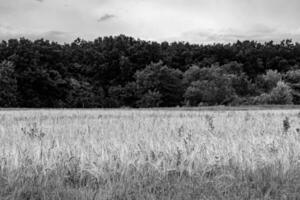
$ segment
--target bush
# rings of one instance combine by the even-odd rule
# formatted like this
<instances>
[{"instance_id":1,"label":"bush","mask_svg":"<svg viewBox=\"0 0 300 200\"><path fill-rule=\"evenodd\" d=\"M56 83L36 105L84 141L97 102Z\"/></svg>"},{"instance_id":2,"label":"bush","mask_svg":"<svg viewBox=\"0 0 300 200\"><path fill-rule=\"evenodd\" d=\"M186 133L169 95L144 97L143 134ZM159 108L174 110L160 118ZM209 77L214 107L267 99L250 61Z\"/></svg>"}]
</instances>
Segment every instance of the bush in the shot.
<instances>
[{"instance_id":1,"label":"bush","mask_svg":"<svg viewBox=\"0 0 300 200\"><path fill-rule=\"evenodd\" d=\"M296 70L291 70L286 73L284 77L284 79L291 88L292 89L293 101L294 104L300 104L300 69L294 69Z\"/></svg>"},{"instance_id":2,"label":"bush","mask_svg":"<svg viewBox=\"0 0 300 200\"><path fill-rule=\"evenodd\" d=\"M157 91L153 91L149 90L147 93L142 96L142 97L137 103L139 107L158 107L160 106L162 102L161 97L162 99L162 95Z\"/></svg>"},{"instance_id":3,"label":"bush","mask_svg":"<svg viewBox=\"0 0 300 200\"><path fill-rule=\"evenodd\" d=\"M140 98L142 102L145 101L141 98L148 98L150 94L152 100L153 94L156 99L159 95L159 106L166 106L170 107L179 105L182 102L183 98L184 89L182 85L182 72L179 70L173 69L165 65L161 62L156 63L152 63L142 70L136 72L135 76L136 80L137 93ZM151 91L157 91L160 93L154 92L148 92Z\"/></svg>"},{"instance_id":4,"label":"bush","mask_svg":"<svg viewBox=\"0 0 300 200\"><path fill-rule=\"evenodd\" d=\"M257 78L257 84L258 88L262 90L263 92L267 92L267 93L271 91L275 86L276 88L277 83L282 80L282 75L278 72L275 70L269 70L265 73L267 74L262 75Z\"/></svg>"},{"instance_id":5,"label":"bush","mask_svg":"<svg viewBox=\"0 0 300 200\"><path fill-rule=\"evenodd\" d=\"M17 106L17 97L16 99L17 93L17 81L15 75L15 69L14 65L10 62L6 61L2 61L4 62L0 63L0 106L3 107L12 107Z\"/></svg>"},{"instance_id":6,"label":"bush","mask_svg":"<svg viewBox=\"0 0 300 200\"><path fill-rule=\"evenodd\" d=\"M256 105L260 105L269 104L270 102L270 95L266 93L264 93L258 96L254 97L253 97L249 100L250 104Z\"/></svg>"},{"instance_id":7,"label":"bush","mask_svg":"<svg viewBox=\"0 0 300 200\"><path fill-rule=\"evenodd\" d=\"M280 81L276 84L278 85L271 91L270 96L270 103L273 104L293 104L293 98L291 89L287 84L282 81Z\"/></svg>"},{"instance_id":8,"label":"bush","mask_svg":"<svg viewBox=\"0 0 300 200\"><path fill-rule=\"evenodd\" d=\"M293 104L293 100L292 91L290 87L285 83L283 81L279 81L276 87L272 89L273 90L269 93L264 93L259 96L255 97L252 98L251 103L252 104L276 104L280 105L289 104Z\"/></svg>"},{"instance_id":9,"label":"bush","mask_svg":"<svg viewBox=\"0 0 300 200\"><path fill-rule=\"evenodd\" d=\"M296 84L300 82L300 69L296 70L289 70L284 76L285 81L293 84L296 83Z\"/></svg>"},{"instance_id":10,"label":"bush","mask_svg":"<svg viewBox=\"0 0 300 200\"><path fill-rule=\"evenodd\" d=\"M222 79L209 81L208 80L198 81L192 82L190 86L187 89L184 95L186 101L190 103L190 105L195 106L199 104L200 103L209 104L207 105L225 104L229 102L234 96L235 94L233 89L229 80L225 78Z\"/></svg>"},{"instance_id":11,"label":"bush","mask_svg":"<svg viewBox=\"0 0 300 200\"><path fill-rule=\"evenodd\" d=\"M234 95L232 98L230 103L229 104L230 106L234 106L247 105L252 104L248 102L250 101L249 100L248 97L241 97L237 95Z\"/></svg>"}]
</instances>

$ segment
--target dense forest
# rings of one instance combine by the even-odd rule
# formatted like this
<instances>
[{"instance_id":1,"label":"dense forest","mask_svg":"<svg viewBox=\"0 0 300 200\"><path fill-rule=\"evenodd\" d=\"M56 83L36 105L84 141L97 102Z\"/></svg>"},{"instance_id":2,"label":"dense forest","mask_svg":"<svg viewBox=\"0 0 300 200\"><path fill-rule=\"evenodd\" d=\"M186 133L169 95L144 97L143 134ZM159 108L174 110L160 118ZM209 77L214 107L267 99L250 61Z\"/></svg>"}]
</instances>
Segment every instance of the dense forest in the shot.
<instances>
[{"instance_id":1,"label":"dense forest","mask_svg":"<svg viewBox=\"0 0 300 200\"><path fill-rule=\"evenodd\" d=\"M279 43L269 42L261 43L254 41L238 41L232 44L218 44L202 45L179 42L174 43L145 41L122 35L98 38L93 41L86 41L78 38L70 44L60 44L43 39L32 41L24 38L18 39L12 39L0 42L0 107L49 107L86 108L97 107L101 108L122 107L156 107L230 105L287 104L300 104L300 44L285 40Z\"/></svg>"}]
</instances>

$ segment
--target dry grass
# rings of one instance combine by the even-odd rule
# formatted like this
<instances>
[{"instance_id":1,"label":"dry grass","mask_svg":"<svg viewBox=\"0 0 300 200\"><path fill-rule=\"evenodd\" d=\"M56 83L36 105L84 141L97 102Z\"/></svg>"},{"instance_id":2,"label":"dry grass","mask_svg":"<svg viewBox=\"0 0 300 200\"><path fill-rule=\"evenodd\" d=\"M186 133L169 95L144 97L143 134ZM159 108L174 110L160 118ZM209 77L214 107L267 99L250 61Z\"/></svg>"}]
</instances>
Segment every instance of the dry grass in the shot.
<instances>
[{"instance_id":1,"label":"dry grass","mask_svg":"<svg viewBox=\"0 0 300 200\"><path fill-rule=\"evenodd\" d=\"M25 111L0 111L0 199L44 199L73 199L137 199L255 199L300 199L300 110L248 111L187 111L87 110L29 110Z\"/></svg>"}]
</instances>

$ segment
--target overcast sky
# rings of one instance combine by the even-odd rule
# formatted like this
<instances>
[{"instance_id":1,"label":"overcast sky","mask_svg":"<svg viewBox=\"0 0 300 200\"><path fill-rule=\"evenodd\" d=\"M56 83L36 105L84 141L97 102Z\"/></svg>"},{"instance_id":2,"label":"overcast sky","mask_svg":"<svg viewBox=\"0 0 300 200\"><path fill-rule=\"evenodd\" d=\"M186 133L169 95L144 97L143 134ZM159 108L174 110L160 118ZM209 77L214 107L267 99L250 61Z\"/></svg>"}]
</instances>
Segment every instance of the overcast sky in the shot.
<instances>
[{"instance_id":1,"label":"overcast sky","mask_svg":"<svg viewBox=\"0 0 300 200\"><path fill-rule=\"evenodd\" d=\"M300 42L300 0L0 0L0 39L16 38L23 37L34 39L42 37L60 42L70 42L78 37L88 40L92 40L100 36L116 35L123 34L148 40L165 41L185 41L196 43L231 42L248 39L262 41L271 40L278 41L288 38Z\"/></svg>"}]
</instances>

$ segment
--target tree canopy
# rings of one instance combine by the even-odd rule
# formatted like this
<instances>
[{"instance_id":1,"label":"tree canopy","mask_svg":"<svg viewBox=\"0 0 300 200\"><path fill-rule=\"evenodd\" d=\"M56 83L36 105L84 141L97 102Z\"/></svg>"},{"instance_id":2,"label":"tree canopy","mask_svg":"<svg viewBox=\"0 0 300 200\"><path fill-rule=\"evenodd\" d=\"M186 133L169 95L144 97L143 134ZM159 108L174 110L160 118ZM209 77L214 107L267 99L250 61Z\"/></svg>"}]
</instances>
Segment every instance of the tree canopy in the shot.
<instances>
[{"instance_id":1,"label":"tree canopy","mask_svg":"<svg viewBox=\"0 0 300 200\"><path fill-rule=\"evenodd\" d=\"M0 107L72 107L76 108L95 107L162 107L210 105L266 104L300 104L300 43L294 43L290 40L284 40L280 43L269 42L261 43L254 41L239 41L229 44L214 44L202 45L183 42L161 43L137 39L123 35L117 36L101 37L91 41L86 41L79 38L71 43L60 44L42 39L33 41L23 38L0 42Z\"/></svg>"}]
</instances>

